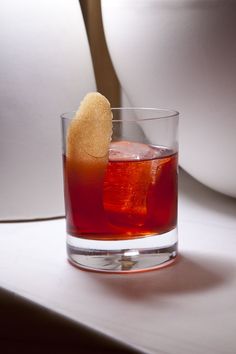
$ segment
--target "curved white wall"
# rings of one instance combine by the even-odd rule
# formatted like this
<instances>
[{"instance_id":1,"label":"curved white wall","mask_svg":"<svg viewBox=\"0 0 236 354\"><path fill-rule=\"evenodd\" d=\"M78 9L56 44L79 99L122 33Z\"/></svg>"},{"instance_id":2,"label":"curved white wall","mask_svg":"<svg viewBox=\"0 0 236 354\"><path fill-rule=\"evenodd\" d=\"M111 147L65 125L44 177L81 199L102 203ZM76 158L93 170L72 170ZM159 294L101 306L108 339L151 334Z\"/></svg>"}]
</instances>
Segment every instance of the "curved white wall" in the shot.
<instances>
[{"instance_id":1,"label":"curved white wall","mask_svg":"<svg viewBox=\"0 0 236 354\"><path fill-rule=\"evenodd\" d=\"M0 219L23 219L53 217L64 214L61 154L60 123L60 114L66 111L76 109L82 97L89 91L96 90L92 64L83 20L78 0L20 0L0 0L0 43L1 47L0 64L0 195Z\"/></svg>"},{"instance_id":2,"label":"curved white wall","mask_svg":"<svg viewBox=\"0 0 236 354\"><path fill-rule=\"evenodd\" d=\"M102 9L105 33L112 60L122 86L134 106L151 106L177 109L181 112L180 127L180 165L199 181L220 192L236 197L236 47L236 1L208 0L204 1L194 0L102 0Z\"/></svg>"}]
</instances>

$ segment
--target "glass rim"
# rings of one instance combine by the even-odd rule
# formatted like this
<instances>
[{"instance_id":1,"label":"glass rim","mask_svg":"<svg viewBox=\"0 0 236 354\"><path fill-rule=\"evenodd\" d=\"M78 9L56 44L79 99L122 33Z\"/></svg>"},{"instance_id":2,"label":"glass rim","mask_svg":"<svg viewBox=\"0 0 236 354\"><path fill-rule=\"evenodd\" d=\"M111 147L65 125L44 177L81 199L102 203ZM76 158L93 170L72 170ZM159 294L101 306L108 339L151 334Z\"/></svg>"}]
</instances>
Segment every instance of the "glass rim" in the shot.
<instances>
[{"instance_id":1,"label":"glass rim","mask_svg":"<svg viewBox=\"0 0 236 354\"><path fill-rule=\"evenodd\" d=\"M112 107L111 109L112 113L114 111L118 112L119 111L137 111L141 112L142 111L150 112L163 113L159 116L155 116L140 118L136 118L116 119L112 119L112 122L129 122L144 121L159 120L171 118L179 118L179 113L177 110L161 108L143 107ZM65 112L60 115L61 119L70 120L72 120L74 115L75 115L76 111L68 111L70 112ZM71 115L71 117L67 117L66 115Z\"/></svg>"}]
</instances>

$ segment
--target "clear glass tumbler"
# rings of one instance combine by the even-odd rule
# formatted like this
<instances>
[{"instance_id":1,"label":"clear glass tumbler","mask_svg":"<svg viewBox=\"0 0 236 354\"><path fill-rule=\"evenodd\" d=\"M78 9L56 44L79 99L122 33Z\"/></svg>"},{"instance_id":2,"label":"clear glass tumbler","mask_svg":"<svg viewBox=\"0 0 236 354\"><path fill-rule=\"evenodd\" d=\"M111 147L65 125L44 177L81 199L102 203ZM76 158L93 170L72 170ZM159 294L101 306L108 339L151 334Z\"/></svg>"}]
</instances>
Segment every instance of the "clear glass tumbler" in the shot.
<instances>
[{"instance_id":1,"label":"clear glass tumbler","mask_svg":"<svg viewBox=\"0 0 236 354\"><path fill-rule=\"evenodd\" d=\"M71 263L81 268L95 271L115 273L126 273L144 271L162 267L169 264L175 260L177 253L177 214L178 180L178 125L179 115L177 111L149 108L113 108L113 133L109 151L109 158L104 175L96 181L88 171L86 175L82 174L79 168L74 169L67 156L66 139L68 127L75 112L68 113L61 115L62 123L64 179L65 204L67 229L67 246L68 258Z\"/></svg>"}]
</instances>

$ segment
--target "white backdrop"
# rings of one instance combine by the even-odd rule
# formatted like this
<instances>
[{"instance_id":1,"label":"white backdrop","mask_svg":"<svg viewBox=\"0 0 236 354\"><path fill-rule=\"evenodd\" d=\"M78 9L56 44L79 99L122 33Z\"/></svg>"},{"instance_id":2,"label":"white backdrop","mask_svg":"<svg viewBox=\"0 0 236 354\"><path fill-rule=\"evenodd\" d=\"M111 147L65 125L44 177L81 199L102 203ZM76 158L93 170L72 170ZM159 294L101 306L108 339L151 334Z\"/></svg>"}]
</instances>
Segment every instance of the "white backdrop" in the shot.
<instances>
[{"instance_id":1,"label":"white backdrop","mask_svg":"<svg viewBox=\"0 0 236 354\"><path fill-rule=\"evenodd\" d=\"M236 197L236 165L235 161L236 147L236 1L208 0L118 0L114 1L102 0L102 12L106 38L113 63L121 83L132 105L175 109L180 111L180 164L189 173L201 182L214 189L225 194Z\"/></svg>"},{"instance_id":2,"label":"white backdrop","mask_svg":"<svg viewBox=\"0 0 236 354\"><path fill-rule=\"evenodd\" d=\"M95 82L89 48L79 2L75 0L0 0L0 46L1 50L0 61L0 220L40 218L64 215L62 177L60 127L60 114L64 112L77 109L81 99L87 92L96 90Z\"/></svg>"}]
</instances>

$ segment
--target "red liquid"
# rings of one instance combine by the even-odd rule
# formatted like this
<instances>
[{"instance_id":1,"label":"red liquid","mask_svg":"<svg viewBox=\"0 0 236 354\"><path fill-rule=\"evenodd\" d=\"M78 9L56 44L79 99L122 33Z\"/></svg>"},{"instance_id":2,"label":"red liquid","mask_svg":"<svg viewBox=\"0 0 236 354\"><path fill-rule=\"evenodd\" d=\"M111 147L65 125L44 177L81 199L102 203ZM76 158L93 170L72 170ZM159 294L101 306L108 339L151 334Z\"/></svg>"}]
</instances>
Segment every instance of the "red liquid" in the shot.
<instances>
[{"instance_id":1,"label":"red liquid","mask_svg":"<svg viewBox=\"0 0 236 354\"><path fill-rule=\"evenodd\" d=\"M120 142L111 144L111 149L109 155L109 161L105 174L101 178L89 180L85 175L81 176L79 165L75 166L64 160L65 182L65 198L67 214L67 230L70 235L86 238L105 240L120 240L129 239L166 232L176 227L177 215L177 154L163 147L154 147L136 143Z\"/></svg>"}]
</instances>

